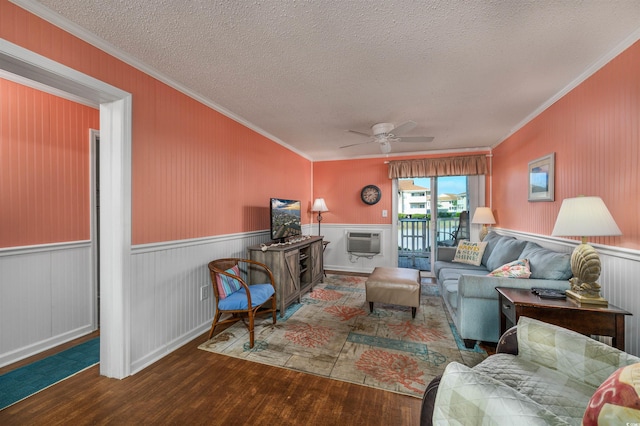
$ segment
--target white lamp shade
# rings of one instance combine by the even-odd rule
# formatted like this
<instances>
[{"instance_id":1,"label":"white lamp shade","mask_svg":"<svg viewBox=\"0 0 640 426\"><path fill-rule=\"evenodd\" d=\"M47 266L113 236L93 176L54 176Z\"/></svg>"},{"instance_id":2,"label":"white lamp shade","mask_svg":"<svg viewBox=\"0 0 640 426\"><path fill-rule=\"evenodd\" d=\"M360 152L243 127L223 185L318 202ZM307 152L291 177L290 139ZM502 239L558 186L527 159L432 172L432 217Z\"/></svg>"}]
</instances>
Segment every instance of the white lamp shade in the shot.
<instances>
[{"instance_id":1,"label":"white lamp shade","mask_svg":"<svg viewBox=\"0 0 640 426\"><path fill-rule=\"evenodd\" d=\"M329 210L323 198L316 198L313 205L311 211L316 212L324 212L329 211Z\"/></svg>"},{"instance_id":2,"label":"white lamp shade","mask_svg":"<svg viewBox=\"0 0 640 426\"><path fill-rule=\"evenodd\" d=\"M559 212L557 218L552 234L554 236L578 236L582 237L591 236L615 236L622 235L621 231L601 198L593 196L564 199Z\"/></svg>"},{"instance_id":3,"label":"white lamp shade","mask_svg":"<svg viewBox=\"0 0 640 426\"><path fill-rule=\"evenodd\" d=\"M472 223L477 224L495 224L496 222L492 212L489 207L478 207L475 211L472 219Z\"/></svg>"}]
</instances>

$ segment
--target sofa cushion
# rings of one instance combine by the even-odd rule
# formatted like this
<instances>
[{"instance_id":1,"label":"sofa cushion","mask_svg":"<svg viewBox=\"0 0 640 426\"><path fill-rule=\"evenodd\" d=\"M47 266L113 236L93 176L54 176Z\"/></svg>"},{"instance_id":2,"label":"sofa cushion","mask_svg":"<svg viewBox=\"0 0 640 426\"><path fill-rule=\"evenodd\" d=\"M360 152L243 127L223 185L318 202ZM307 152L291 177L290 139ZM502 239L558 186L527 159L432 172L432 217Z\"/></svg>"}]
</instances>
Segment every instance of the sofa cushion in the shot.
<instances>
[{"instance_id":1,"label":"sofa cushion","mask_svg":"<svg viewBox=\"0 0 640 426\"><path fill-rule=\"evenodd\" d=\"M476 267L474 268L465 269L463 268L443 268L439 273L438 282L444 283L448 281L456 281L456 286L461 275L473 275L484 276L488 273L484 267Z\"/></svg>"},{"instance_id":2,"label":"sofa cushion","mask_svg":"<svg viewBox=\"0 0 640 426\"><path fill-rule=\"evenodd\" d=\"M559 327L551 327L546 323L526 317L520 316L517 326L518 340L518 356L535 363L543 364L549 368L555 369L557 372L593 386L594 390L601 384L616 370L622 366L640 362L640 358L631 355L593 339L586 338L582 335L573 331Z\"/></svg>"},{"instance_id":3,"label":"sofa cushion","mask_svg":"<svg viewBox=\"0 0 640 426\"><path fill-rule=\"evenodd\" d=\"M595 387L563 375L554 370L511 354L496 354L490 356L482 362L474 367L474 371L487 375L500 382L518 391L549 410L562 419L570 423L579 423L584 413L591 395L595 392Z\"/></svg>"},{"instance_id":4,"label":"sofa cushion","mask_svg":"<svg viewBox=\"0 0 640 426\"><path fill-rule=\"evenodd\" d=\"M514 278L525 279L530 277L531 273L528 259L520 259L503 265L489 273L488 276Z\"/></svg>"},{"instance_id":5,"label":"sofa cushion","mask_svg":"<svg viewBox=\"0 0 640 426\"><path fill-rule=\"evenodd\" d=\"M500 238L495 244L495 246L491 254L487 260L486 265L488 271L492 271L501 266L509 262L522 258L521 253L527 243L525 240L518 240L514 238Z\"/></svg>"},{"instance_id":6,"label":"sofa cushion","mask_svg":"<svg viewBox=\"0 0 640 426\"><path fill-rule=\"evenodd\" d=\"M503 236L493 231L491 231L482 241L487 243L481 264L486 265L488 259L495 248L496 244L499 240L504 238L509 239L516 239L512 237Z\"/></svg>"},{"instance_id":7,"label":"sofa cushion","mask_svg":"<svg viewBox=\"0 0 640 426\"><path fill-rule=\"evenodd\" d=\"M434 406L433 419L433 425L474 425L478 424L495 425L550 425L579 424L580 421L569 423L554 415L551 411L514 389L486 375L457 362L451 362L447 366L439 384Z\"/></svg>"},{"instance_id":8,"label":"sofa cushion","mask_svg":"<svg viewBox=\"0 0 640 426\"><path fill-rule=\"evenodd\" d=\"M459 263L448 262L444 261L436 261L434 270L436 274L436 278L440 281L441 271L447 269L464 270L475 270L484 271L486 275L489 271L482 265L477 265L479 266L474 265Z\"/></svg>"},{"instance_id":9,"label":"sofa cushion","mask_svg":"<svg viewBox=\"0 0 640 426\"><path fill-rule=\"evenodd\" d=\"M519 257L529 259L531 274L530 278L539 279L568 280L572 275L570 261L571 253L561 253L544 248L537 244L532 242L527 242Z\"/></svg>"},{"instance_id":10,"label":"sofa cushion","mask_svg":"<svg viewBox=\"0 0 640 426\"><path fill-rule=\"evenodd\" d=\"M452 279L456 279L461 275L465 274L470 275L486 275L488 272L484 267L471 265L461 264L461 266L470 266L469 268L459 267L454 266L441 268L438 279L443 280Z\"/></svg>"},{"instance_id":11,"label":"sofa cushion","mask_svg":"<svg viewBox=\"0 0 640 426\"><path fill-rule=\"evenodd\" d=\"M444 292L443 297L454 310L457 310L457 303L458 283L457 279L453 280L447 280L443 282L443 286Z\"/></svg>"},{"instance_id":12,"label":"sofa cushion","mask_svg":"<svg viewBox=\"0 0 640 426\"><path fill-rule=\"evenodd\" d=\"M458 244L457 248L453 262L469 264L479 266L481 263L483 254L487 243L481 242L472 242L464 240Z\"/></svg>"}]
</instances>

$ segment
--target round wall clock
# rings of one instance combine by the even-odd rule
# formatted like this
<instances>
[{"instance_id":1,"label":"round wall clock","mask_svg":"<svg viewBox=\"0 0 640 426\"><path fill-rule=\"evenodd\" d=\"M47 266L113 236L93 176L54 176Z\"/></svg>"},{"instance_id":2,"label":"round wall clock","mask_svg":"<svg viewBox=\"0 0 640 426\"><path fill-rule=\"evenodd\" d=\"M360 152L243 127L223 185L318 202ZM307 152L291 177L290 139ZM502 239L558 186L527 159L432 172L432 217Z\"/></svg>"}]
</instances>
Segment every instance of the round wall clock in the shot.
<instances>
[{"instance_id":1,"label":"round wall clock","mask_svg":"<svg viewBox=\"0 0 640 426\"><path fill-rule=\"evenodd\" d=\"M377 186L373 185L367 185L362 189L361 194L361 198L364 203L369 205L373 205L379 202L381 198L381 190Z\"/></svg>"}]
</instances>

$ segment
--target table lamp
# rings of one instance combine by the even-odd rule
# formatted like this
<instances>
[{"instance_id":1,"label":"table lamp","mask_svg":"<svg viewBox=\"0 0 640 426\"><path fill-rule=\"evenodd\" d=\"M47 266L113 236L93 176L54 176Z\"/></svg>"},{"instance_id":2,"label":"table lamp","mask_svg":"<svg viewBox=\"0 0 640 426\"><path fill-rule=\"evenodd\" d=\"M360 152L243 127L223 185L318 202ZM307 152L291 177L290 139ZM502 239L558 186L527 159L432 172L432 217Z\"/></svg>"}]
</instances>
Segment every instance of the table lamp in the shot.
<instances>
[{"instance_id":1,"label":"table lamp","mask_svg":"<svg viewBox=\"0 0 640 426\"><path fill-rule=\"evenodd\" d=\"M571 289L566 292L568 296L583 303L608 305L607 300L602 297L600 293L601 286L596 282L600 275L601 269L600 259L594 248L587 243L587 236L618 236L622 234L609 211L600 197L590 196L580 196L580 197L564 199L561 206L552 234L554 236L581 236L581 244L574 249L571 258L571 269L574 277L570 279Z\"/></svg>"},{"instance_id":2,"label":"table lamp","mask_svg":"<svg viewBox=\"0 0 640 426\"><path fill-rule=\"evenodd\" d=\"M480 242L484 239L488 233L487 225L496 223L495 219L491 210L489 207L477 207L474 213L472 220L472 224L482 224L482 228L479 234Z\"/></svg>"},{"instance_id":3,"label":"table lamp","mask_svg":"<svg viewBox=\"0 0 640 426\"><path fill-rule=\"evenodd\" d=\"M325 212L329 210L323 198L316 198L312 207L311 210L318 213L317 219L318 223L318 236L320 236L320 229L322 218L321 212Z\"/></svg>"}]
</instances>

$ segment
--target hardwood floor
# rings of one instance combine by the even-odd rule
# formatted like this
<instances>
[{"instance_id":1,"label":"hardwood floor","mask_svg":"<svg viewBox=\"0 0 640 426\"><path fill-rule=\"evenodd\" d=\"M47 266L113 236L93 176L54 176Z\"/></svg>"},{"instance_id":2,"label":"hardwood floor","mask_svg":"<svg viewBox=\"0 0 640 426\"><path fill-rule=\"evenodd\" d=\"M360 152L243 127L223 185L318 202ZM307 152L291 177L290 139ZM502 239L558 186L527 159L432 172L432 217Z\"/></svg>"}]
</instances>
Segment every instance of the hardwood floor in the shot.
<instances>
[{"instance_id":1,"label":"hardwood floor","mask_svg":"<svg viewBox=\"0 0 640 426\"><path fill-rule=\"evenodd\" d=\"M204 334L140 372L122 380L110 379L99 375L99 366L95 366L20 402L0 412L0 425L162 424L217 425L272 424L291 425L418 425L421 401L416 398L219 355L196 349L208 337Z\"/></svg>"}]
</instances>

